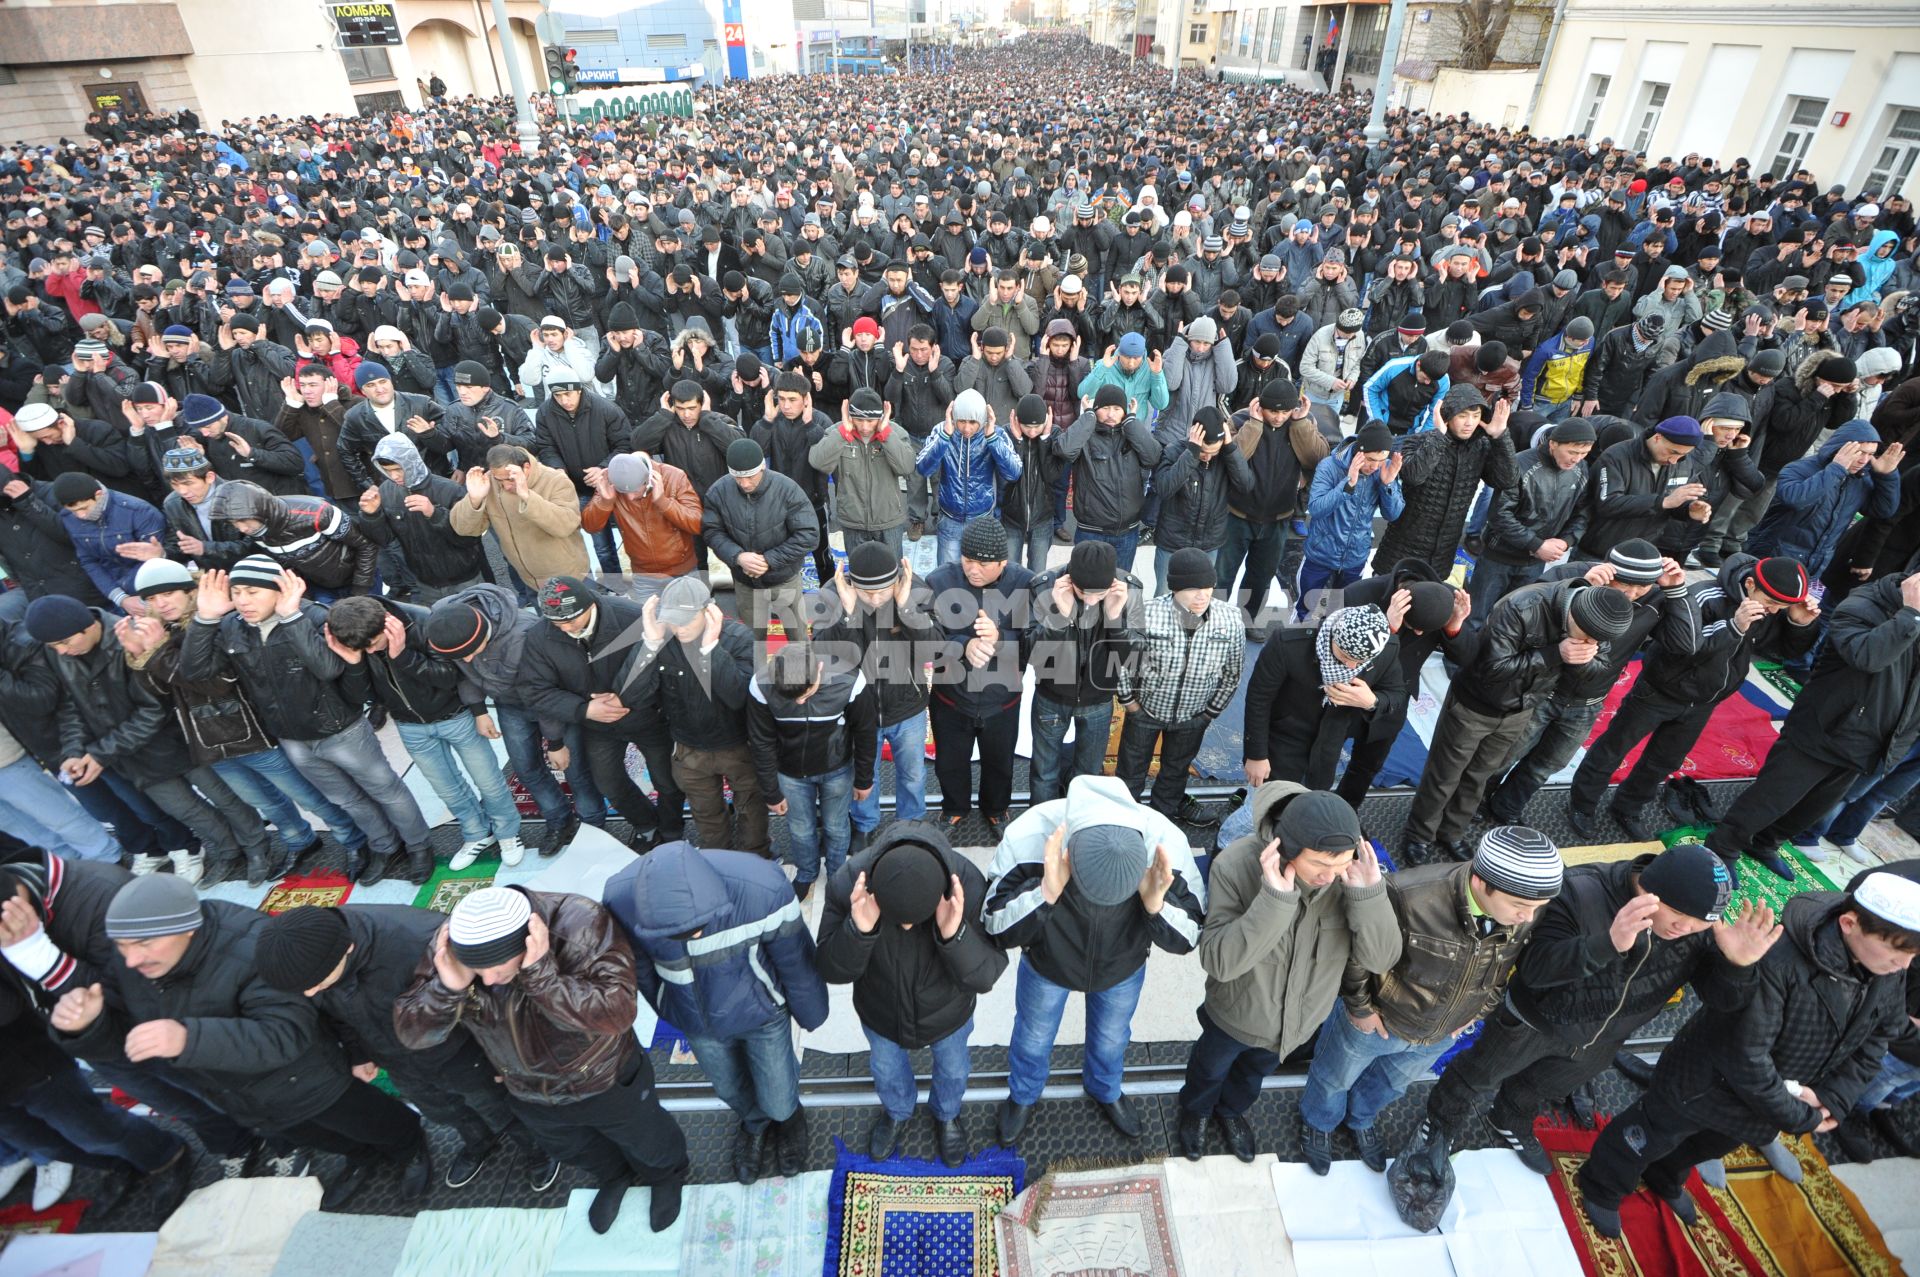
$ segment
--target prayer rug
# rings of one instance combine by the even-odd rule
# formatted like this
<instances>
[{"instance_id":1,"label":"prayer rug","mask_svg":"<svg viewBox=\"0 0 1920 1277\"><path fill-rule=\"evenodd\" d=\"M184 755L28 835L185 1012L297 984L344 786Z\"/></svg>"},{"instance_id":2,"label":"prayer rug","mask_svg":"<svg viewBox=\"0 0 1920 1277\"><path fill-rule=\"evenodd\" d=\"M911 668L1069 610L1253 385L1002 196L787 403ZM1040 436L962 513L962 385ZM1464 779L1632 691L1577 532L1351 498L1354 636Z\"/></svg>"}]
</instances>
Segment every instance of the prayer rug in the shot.
<instances>
[{"instance_id":1,"label":"prayer rug","mask_svg":"<svg viewBox=\"0 0 1920 1277\"><path fill-rule=\"evenodd\" d=\"M468 894L492 884L501 864L497 856L482 859L465 869L456 871L439 862L429 880L421 886L413 901L414 906L449 913L458 902Z\"/></svg>"},{"instance_id":2,"label":"prayer rug","mask_svg":"<svg viewBox=\"0 0 1920 1277\"><path fill-rule=\"evenodd\" d=\"M876 1162L836 1141L836 1162L829 1193L823 1277L994 1277L998 1270L993 1220L1023 1188L1025 1164L1017 1155L997 1147L983 1151L953 1170L935 1162L904 1159Z\"/></svg>"},{"instance_id":3,"label":"prayer rug","mask_svg":"<svg viewBox=\"0 0 1920 1277\"><path fill-rule=\"evenodd\" d=\"M1838 1180L1811 1140L1805 1136L1785 1136L1782 1141L1803 1167L1803 1180L1798 1186L1773 1173L1756 1150L1744 1146L1725 1158L1728 1189L1711 1191L1738 1235L1761 1261L1765 1277L1898 1277L1904 1271L1856 1196Z\"/></svg>"},{"instance_id":4,"label":"prayer rug","mask_svg":"<svg viewBox=\"0 0 1920 1277\"><path fill-rule=\"evenodd\" d=\"M685 1217L684 1210L668 1229L655 1234L649 1224L651 1188L630 1186L624 1193L620 1210L610 1229L603 1234L594 1232L587 1215L598 1193L592 1188L573 1189L562 1212L563 1220L545 1277L640 1277L644 1274L672 1275L679 1273Z\"/></svg>"},{"instance_id":5,"label":"prayer rug","mask_svg":"<svg viewBox=\"0 0 1920 1277\"><path fill-rule=\"evenodd\" d=\"M295 1225L270 1277L392 1277L414 1226L413 1218L316 1212L303 1216Z\"/></svg>"},{"instance_id":6,"label":"prayer rug","mask_svg":"<svg viewBox=\"0 0 1920 1277\"><path fill-rule=\"evenodd\" d=\"M558 1209L495 1208L422 1211L416 1218L393 1277L545 1277L554 1259L565 1212Z\"/></svg>"},{"instance_id":7,"label":"prayer rug","mask_svg":"<svg viewBox=\"0 0 1920 1277\"><path fill-rule=\"evenodd\" d=\"M803 1274L821 1271L826 1246L826 1203L833 1172L817 1171L790 1178L768 1177L748 1186L729 1183L691 1185L685 1190L679 1272L700 1277L770 1277L777 1274Z\"/></svg>"},{"instance_id":8,"label":"prayer rug","mask_svg":"<svg viewBox=\"0 0 1920 1277\"><path fill-rule=\"evenodd\" d=\"M1122 1273L1132 1277L1180 1277L1184 1271L1170 1213L1168 1182L1160 1165L1105 1171L1070 1172L1048 1175L1021 1193L995 1220L1001 1277L1071 1277L1091 1273Z\"/></svg>"},{"instance_id":9,"label":"prayer rug","mask_svg":"<svg viewBox=\"0 0 1920 1277\"><path fill-rule=\"evenodd\" d=\"M92 1204L86 1200L72 1200L62 1202L43 1212L35 1212L30 1205L22 1204L0 1209L0 1243L15 1236L76 1232L84 1211Z\"/></svg>"},{"instance_id":10,"label":"prayer rug","mask_svg":"<svg viewBox=\"0 0 1920 1277\"><path fill-rule=\"evenodd\" d=\"M17 1235L5 1243L4 1253L0 1253L0 1277L146 1277L157 1242L156 1233L89 1233Z\"/></svg>"},{"instance_id":11,"label":"prayer rug","mask_svg":"<svg viewBox=\"0 0 1920 1277\"><path fill-rule=\"evenodd\" d=\"M277 914L305 905L329 907L345 903L354 886L350 879L336 871L322 870L314 873L290 875L272 886L259 906L260 911L270 914Z\"/></svg>"},{"instance_id":12,"label":"prayer rug","mask_svg":"<svg viewBox=\"0 0 1920 1277\"><path fill-rule=\"evenodd\" d=\"M1738 886L1732 898L1734 903L1743 907L1752 902L1766 903L1779 913L1787 899L1802 892L1838 890L1838 886L1821 867L1810 861L1790 843L1783 843L1779 852L1795 869L1795 877L1791 882L1783 880L1750 859L1744 857L1737 867ZM1661 834L1661 842L1668 846L1687 841L1704 842L1713 826L1682 826ZM1842 882L1855 871L1849 864L1844 871Z\"/></svg>"},{"instance_id":13,"label":"prayer rug","mask_svg":"<svg viewBox=\"0 0 1920 1277\"><path fill-rule=\"evenodd\" d=\"M1598 1132L1551 1123L1544 1118L1537 1121L1535 1131L1551 1161L1550 1187L1586 1277L1758 1277L1769 1272L1732 1222L1717 1195L1708 1192L1697 1174L1691 1176L1688 1187L1698 1207L1699 1223L1690 1229L1682 1225L1670 1209L1643 1186L1620 1204L1623 1232L1619 1239L1607 1239L1594 1230L1584 1211L1576 1173L1589 1156Z\"/></svg>"}]
</instances>

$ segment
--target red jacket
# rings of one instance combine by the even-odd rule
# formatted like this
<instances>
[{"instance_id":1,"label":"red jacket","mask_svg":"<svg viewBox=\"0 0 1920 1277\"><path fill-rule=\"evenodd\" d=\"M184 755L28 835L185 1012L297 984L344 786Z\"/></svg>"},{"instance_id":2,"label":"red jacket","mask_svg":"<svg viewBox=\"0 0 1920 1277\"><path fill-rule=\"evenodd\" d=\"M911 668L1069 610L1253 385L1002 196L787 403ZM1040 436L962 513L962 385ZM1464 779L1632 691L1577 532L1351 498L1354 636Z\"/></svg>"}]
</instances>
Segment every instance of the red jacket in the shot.
<instances>
[{"instance_id":1,"label":"red jacket","mask_svg":"<svg viewBox=\"0 0 1920 1277\"><path fill-rule=\"evenodd\" d=\"M76 322L84 316L102 313L101 308L92 301L81 296L80 289L87 279L84 270L77 269L63 275L50 272L45 278L45 287L50 294L61 299Z\"/></svg>"}]
</instances>

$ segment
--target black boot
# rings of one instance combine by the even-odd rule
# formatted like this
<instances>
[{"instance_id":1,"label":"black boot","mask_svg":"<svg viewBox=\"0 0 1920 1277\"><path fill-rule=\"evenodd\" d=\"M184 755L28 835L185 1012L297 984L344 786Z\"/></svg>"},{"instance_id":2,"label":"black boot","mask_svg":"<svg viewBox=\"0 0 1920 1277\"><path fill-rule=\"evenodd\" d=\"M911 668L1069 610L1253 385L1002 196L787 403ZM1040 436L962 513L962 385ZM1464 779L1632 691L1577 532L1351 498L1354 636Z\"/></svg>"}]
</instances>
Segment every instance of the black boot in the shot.
<instances>
[{"instance_id":1,"label":"black boot","mask_svg":"<svg viewBox=\"0 0 1920 1277\"><path fill-rule=\"evenodd\" d=\"M1654 1072L1654 1066L1645 1062L1637 1055L1624 1051L1616 1054L1613 1063L1616 1070L1629 1081L1643 1088L1650 1086Z\"/></svg>"},{"instance_id":2,"label":"black boot","mask_svg":"<svg viewBox=\"0 0 1920 1277\"><path fill-rule=\"evenodd\" d=\"M416 885L424 885L431 877L435 863L435 855L430 844L407 847L407 880Z\"/></svg>"},{"instance_id":3,"label":"black boot","mask_svg":"<svg viewBox=\"0 0 1920 1277\"><path fill-rule=\"evenodd\" d=\"M539 856L550 857L557 855L568 847L580 830L582 823L578 814L570 809L564 822L557 827L549 825L547 834L539 849Z\"/></svg>"},{"instance_id":4,"label":"black boot","mask_svg":"<svg viewBox=\"0 0 1920 1277\"><path fill-rule=\"evenodd\" d=\"M778 1173L784 1177L798 1176L805 1168L807 1143L807 1122L805 1108L797 1108L787 1120L773 1125L773 1139Z\"/></svg>"},{"instance_id":5,"label":"black boot","mask_svg":"<svg viewBox=\"0 0 1920 1277\"><path fill-rule=\"evenodd\" d=\"M364 850L360 853L360 860L353 878L358 886L369 887L381 881L386 877L391 854L385 855L374 854L369 850Z\"/></svg>"}]
</instances>

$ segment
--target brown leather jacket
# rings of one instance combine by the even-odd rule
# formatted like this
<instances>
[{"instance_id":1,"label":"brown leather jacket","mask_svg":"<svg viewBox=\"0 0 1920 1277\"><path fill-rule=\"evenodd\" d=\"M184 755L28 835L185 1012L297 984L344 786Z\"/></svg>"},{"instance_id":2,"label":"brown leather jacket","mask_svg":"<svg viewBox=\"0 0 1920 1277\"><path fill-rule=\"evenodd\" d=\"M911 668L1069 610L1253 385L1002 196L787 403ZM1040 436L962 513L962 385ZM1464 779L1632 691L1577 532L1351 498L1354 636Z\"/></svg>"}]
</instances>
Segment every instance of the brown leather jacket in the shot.
<instances>
[{"instance_id":1,"label":"brown leather jacket","mask_svg":"<svg viewBox=\"0 0 1920 1277\"><path fill-rule=\"evenodd\" d=\"M678 576L696 569L695 542L701 531L703 506L685 471L654 458L651 463L663 483L660 497L616 493L612 498L596 495L582 510L582 526L589 532L601 531L610 520L616 524L633 570L637 573Z\"/></svg>"},{"instance_id":2,"label":"brown leather jacket","mask_svg":"<svg viewBox=\"0 0 1920 1277\"><path fill-rule=\"evenodd\" d=\"M430 947L394 1008L395 1033L408 1048L423 1049L444 1041L457 1024L464 1027L478 1042L514 1097L535 1104L561 1104L597 1095L616 1085L640 1050L633 1029L637 1011L637 989L632 948L610 913L597 902L577 894L524 891L534 912L547 924L551 947L548 956L526 967L509 983L488 988L477 980L464 991L451 991L437 979Z\"/></svg>"},{"instance_id":3,"label":"brown leather jacket","mask_svg":"<svg viewBox=\"0 0 1920 1277\"><path fill-rule=\"evenodd\" d=\"M1484 936L1469 906L1470 863L1412 867L1386 876L1387 889L1403 936L1402 956L1384 975L1373 975L1349 958L1340 993L1350 1016L1357 1018L1377 1010L1387 1030L1409 1043L1431 1044L1483 1017L1498 1004L1534 921L1510 928L1496 926Z\"/></svg>"}]
</instances>

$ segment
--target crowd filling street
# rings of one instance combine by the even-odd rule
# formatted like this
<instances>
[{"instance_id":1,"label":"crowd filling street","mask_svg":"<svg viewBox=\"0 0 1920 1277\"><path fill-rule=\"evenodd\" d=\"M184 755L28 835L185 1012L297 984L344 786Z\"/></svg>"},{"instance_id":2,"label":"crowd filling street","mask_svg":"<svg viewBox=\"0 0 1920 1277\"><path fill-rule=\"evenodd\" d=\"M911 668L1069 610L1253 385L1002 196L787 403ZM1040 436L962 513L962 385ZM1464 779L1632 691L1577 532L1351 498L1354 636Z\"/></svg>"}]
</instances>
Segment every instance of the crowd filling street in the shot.
<instances>
[{"instance_id":1,"label":"crowd filling street","mask_svg":"<svg viewBox=\"0 0 1920 1277\"><path fill-rule=\"evenodd\" d=\"M1122 1066L1152 949L1206 972L1172 1152L1257 1155L1250 1113L1269 1074L1311 1047L1299 1108L1304 1161L1324 1176L1337 1154L1384 1173L1403 1217L1430 1225L1452 1151L1494 1135L1545 1174L1534 1118L1594 1080L1683 987L1691 1014L1578 1174L1583 1210L1605 1236L1643 1184L1691 1224L1693 1167L1816 1130L1865 1158L1920 1086L1920 860L1882 865L1859 835L1920 781L1920 531L1907 448L1920 428L1920 242L1910 201L1732 157L1639 155L1615 143L1394 110L1370 137L1367 98L1169 75L1069 36L1039 36L902 76L779 77L699 91L694 114L580 122L541 111L536 146L516 143L511 101L438 97L405 114L223 120L107 112L59 144L0 146L0 957L0 1184L51 1206L81 1165L179 1202L202 1150L229 1176L297 1174L326 1153L325 1209L393 1173L411 1200L511 1154L536 1191L584 1170L601 1233L639 1185L655 1232L676 1219L690 1159L634 1026L641 999L680 1033L737 1122L730 1163L742 1183L808 1166L795 1034L824 1024L830 984L850 984L878 1099L865 1151L887 1160L922 1106L947 1166L1032 1128L1068 1001L1084 1002L1083 1090L1123 1139L1143 1134ZM1527 816L1555 806L1584 844L1657 842L1690 749L1761 660L1801 685L1759 774L1702 839L1573 867ZM268 914L205 892L281 879L329 840L358 886L563 854L593 824L633 851L597 897L494 883L442 912L362 902ZM1426 672L1446 688L1408 817L1393 829L1362 817ZM1221 715L1242 741L1247 833L1222 839L1188 776ZM1017 986L1005 1100L965 1105L976 1002L1006 978ZM1389 1148L1375 1120L1478 1024L1431 1089L1412 1141ZM1788 844L1845 888L1735 908L1743 879L1792 880ZM459 825L439 854L401 755ZM1605 701L1633 660L1639 676L1591 744ZM105 1102L100 1083L143 1101L164 1123ZM456 1132L455 1155L432 1156L424 1122ZM991 862L953 844L984 820ZM932 1052L925 1104L909 1051Z\"/></svg>"}]
</instances>

